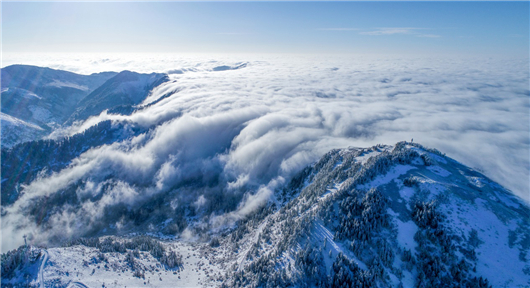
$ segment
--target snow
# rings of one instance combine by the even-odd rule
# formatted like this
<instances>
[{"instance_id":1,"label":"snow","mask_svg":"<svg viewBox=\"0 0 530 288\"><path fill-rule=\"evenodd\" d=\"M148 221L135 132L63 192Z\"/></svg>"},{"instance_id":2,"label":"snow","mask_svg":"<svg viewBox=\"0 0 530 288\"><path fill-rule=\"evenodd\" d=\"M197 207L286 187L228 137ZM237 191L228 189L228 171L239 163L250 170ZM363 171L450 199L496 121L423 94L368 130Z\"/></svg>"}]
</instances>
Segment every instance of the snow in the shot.
<instances>
[{"instance_id":1,"label":"snow","mask_svg":"<svg viewBox=\"0 0 530 288\"><path fill-rule=\"evenodd\" d=\"M343 182L339 183L335 183L332 188L325 189L327 190L322 194L320 198L323 200L324 200L336 193L338 191L339 191L342 186ZM316 208L315 206L314 208Z\"/></svg>"},{"instance_id":2,"label":"snow","mask_svg":"<svg viewBox=\"0 0 530 288\"><path fill-rule=\"evenodd\" d=\"M513 208L519 208L520 206L521 205L514 201L513 197L514 196L510 197L507 195L500 193L497 191L496 191L497 193L496 194L499 200L503 202L506 206Z\"/></svg>"},{"instance_id":3,"label":"snow","mask_svg":"<svg viewBox=\"0 0 530 288\"><path fill-rule=\"evenodd\" d=\"M333 237L334 239L332 232L327 229L322 223L317 223L315 226L315 232L323 238L325 238L328 240L327 241L335 251L342 252L338 245L333 241Z\"/></svg>"},{"instance_id":4,"label":"snow","mask_svg":"<svg viewBox=\"0 0 530 288\"><path fill-rule=\"evenodd\" d=\"M49 255L47 251L45 250L43 250L43 255L44 255L42 260L38 275L38 280L40 287L41 288L45 288L43 275L44 268L48 259Z\"/></svg>"},{"instance_id":5,"label":"snow","mask_svg":"<svg viewBox=\"0 0 530 288\"><path fill-rule=\"evenodd\" d=\"M431 200L436 196L441 194L446 191L447 191L447 187L443 184L442 183L430 180L424 180L426 181L422 181L420 185L423 190L425 191L429 191L428 199Z\"/></svg>"},{"instance_id":6,"label":"snow","mask_svg":"<svg viewBox=\"0 0 530 288\"><path fill-rule=\"evenodd\" d=\"M19 88L14 88L13 90L21 92L22 96L23 97L27 99L36 98L38 99L42 99L42 97L32 92L25 89ZM7 92L11 89L9 88L3 88L1 91L1 93Z\"/></svg>"},{"instance_id":7,"label":"snow","mask_svg":"<svg viewBox=\"0 0 530 288\"><path fill-rule=\"evenodd\" d=\"M407 270L403 270L403 277L401 281L403 285L403 287L415 287L415 277L408 271Z\"/></svg>"},{"instance_id":8,"label":"snow","mask_svg":"<svg viewBox=\"0 0 530 288\"><path fill-rule=\"evenodd\" d=\"M61 80L54 80L54 81L46 85L47 86L51 86L60 88L67 87L76 89L84 91L88 91L90 89L86 86L78 85L74 83L59 81Z\"/></svg>"},{"instance_id":9,"label":"snow","mask_svg":"<svg viewBox=\"0 0 530 288\"><path fill-rule=\"evenodd\" d=\"M453 212L447 214L450 227L458 231L463 231L467 237L472 229L477 230L479 239L483 242L475 250L478 258L477 271L477 275L486 275L490 283L494 287L509 286L507 287L525 286L529 285L529 276L523 273L522 268L527 264L519 259L519 251L516 246L510 248L508 244L509 231L518 227L513 220L506 224L499 220L496 215L485 206L485 201L481 199L476 199L475 205L471 206L461 202L457 202L445 209Z\"/></svg>"},{"instance_id":10,"label":"snow","mask_svg":"<svg viewBox=\"0 0 530 288\"><path fill-rule=\"evenodd\" d=\"M409 145L404 146L408 149L414 150L415 151L419 154L421 155L426 154L432 159L440 163L447 164L447 163L446 159L438 155L424 150L415 146Z\"/></svg>"},{"instance_id":11,"label":"snow","mask_svg":"<svg viewBox=\"0 0 530 288\"><path fill-rule=\"evenodd\" d=\"M484 187L487 183L483 178L477 177L468 177L470 176L466 177L469 181L470 183L479 188L480 188Z\"/></svg>"},{"instance_id":12,"label":"snow","mask_svg":"<svg viewBox=\"0 0 530 288\"><path fill-rule=\"evenodd\" d=\"M8 124L14 126L26 126L34 129L41 130L45 130L40 127L36 125L22 120L4 113L1 113L0 111L0 118L2 122L2 126Z\"/></svg>"},{"instance_id":13,"label":"snow","mask_svg":"<svg viewBox=\"0 0 530 288\"><path fill-rule=\"evenodd\" d=\"M438 155L433 153L430 153L428 154L430 158L435 160L436 161L440 163L447 164L447 163L446 159Z\"/></svg>"},{"instance_id":14,"label":"snow","mask_svg":"<svg viewBox=\"0 0 530 288\"><path fill-rule=\"evenodd\" d=\"M46 123L51 122L57 122L57 120L53 119L52 114L49 110L35 105L29 105L28 108L31 111L33 119Z\"/></svg>"},{"instance_id":15,"label":"snow","mask_svg":"<svg viewBox=\"0 0 530 288\"><path fill-rule=\"evenodd\" d=\"M365 164L368 159L375 156L379 155L382 152L375 150L377 151L373 151L365 152L359 156L355 158L356 162L360 162L361 164Z\"/></svg>"},{"instance_id":16,"label":"snow","mask_svg":"<svg viewBox=\"0 0 530 288\"><path fill-rule=\"evenodd\" d=\"M446 177L452 174L448 171L444 169L439 166L428 166L427 169L432 172L442 177Z\"/></svg>"},{"instance_id":17,"label":"snow","mask_svg":"<svg viewBox=\"0 0 530 288\"><path fill-rule=\"evenodd\" d=\"M22 96L26 98L30 98L34 97L40 99L41 99L43 98L34 93L26 90L23 91L27 92ZM21 90L23 90L22 88Z\"/></svg>"},{"instance_id":18,"label":"snow","mask_svg":"<svg viewBox=\"0 0 530 288\"><path fill-rule=\"evenodd\" d=\"M378 175L375 179L370 182L366 184L360 185L358 185L358 189L365 189L367 190L371 188L390 183L392 181L401 175L405 174L409 171L413 169L417 169L418 168L410 165L397 165L391 168L390 168L389 172L383 175Z\"/></svg>"},{"instance_id":19,"label":"snow","mask_svg":"<svg viewBox=\"0 0 530 288\"><path fill-rule=\"evenodd\" d=\"M70 282L67 287L68 288L87 288L89 287L84 284L80 282Z\"/></svg>"},{"instance_id":20,"label":"snow","mask_svg":"<svg viewBox=\"0 0 530 288\"><path fill-rule=\"evenodd\" d=\"M417 244L414 239L414 236L418 229L418 226L412 221L403 222L397 218L395 218L395 222L398 228L398 233L397 240L400 246L413 252L417 248Z\"/></svg>"},{"instance_id":21,"label":"snow","mask_svg":"<svg viewBox=\"0 0 530 288\"><path fill-rule=\"evenodd\" d=\"M38 139L44 135L46 131L42 128L36 125L11 116L3 113L0 114L1 124L1 143L2 147L11 147L19 143Z\"/></svg>"},{"instance_id":22,"label":"snow","mask_svg":"<svg viewBox=\"0 0 530 288\"><path fill-rule=\"evenodd\" d=\"M329 271L333 263L335 257L340 253L341 253L345 256L351 261L355 262L361 269L367 270L368 268L366 264L358 259L350 250L344 247L342 243L336 242L333 239L334 237L331 231L325 227L321 221L315 222L315 234L316 238L313 243L313 246L323 245L324 239L326 239L326 247L322 250L324 260L326 267L326 271ZM332 255L331 259L329 256L329 252L331 250Z\"/></svg>"},{"instance_id":23,"label":"snow","mask_svg":"<svg viewBox=\"0 0 530 288\"><path fill-rule=\"evenodd\" d=\"M520 244L509 246L509 236L514 233L519 233L522 220L498 216L504 212L509 216L515 215L509 207L520 207L516 200L492 188L494 183L490 184L482 178L466 176L463 168L461 174L448 172L461 167L451 167L452 163L442 166L424 166L422 162L411 165L396 165L390 168L386 174L377 176L368 184L360 185L361 189L387 185L381 190L387 193L398 192L402 199L395 200L401 203L405 200L410 207L415 192L422 193L432 199L448 191L446 201L441 201L439 208L446 217L443 224L454 235L463 236L462 248L466 246L466 238L474 228L477 232L481 243L475 248L478 258L476 272L469 272L477 276L485 276L494 287L505 286L513 287L530 285L529 278L522 270L528 264L519 259ZM278 240L291 235L283 235L278 231L282 221L274 221L277 214L271 214L251 228L239 243L239 252L233 252L229 237L225 238L219 237L221 244L218 248L212 248L203 243L193 243L200 241L199 236L189 237L187 241L182 238L166 237L163 242L166 247L170 247L183 256L184 265L182 270L166 269L148 253L143 253L138 261L146 268L145 279L134 277L133 272L125 261L125 254L107 253L108 263L104 262L94 263L92 259L97 258L99 253L97 249L81 246L62 248L50 248L41 261L38 280L41 287L50 286L54 280L60 281L63 287L212 287L220 285L217 275L223 275L234 263L242 270L255 259L247 259L247 253L259 239L265 228L271 220L271 243L260 243L259 255L266 255L272 252ZM329 271L336 256L341 253L354 262L362 269L367 269L367 265L358 259L347 246L348 241L334 241L333 230L328 229L319 218L303 218L298 214L295 220L306 219L314 220L313 229L308 237L302 237L300 245L307 239L312 247L321 247L326 271ZM397 248L410 250L414 255L418 246L413 237L419 228L409 217L400 204L396 207L401 210L386 209L397 229L388 235L396 236L389 243L398 244ZM400 282L406 287L414 287L417 270L408 271L397 253L392 266L402 272L401 280L389 271L390 282L395 285ZM331 183L319 200L309 209L301 212L298 207L291 208L305 216L311 215L325 199L334 195L341 187L343 183ZM468 181L482 184L485 199L490 192L494 201L470 198L474 195L467 185ZM276 258L279 268L294 262L291 252L297 250L295 245ZM402 184L404 177L415 176L419 182L419 187L407 187ZM164 227L173 219L160 220L159 226ZM457 251L457 257L464 257L463 252ZM457 197L458 192L470 197Z\"/></svg>"},{"instance_id":24,"label":"snow","mask_svg":"<svg viewBox=\"0 0 530 288\"><path fill-rule=\"evenodd\" d=\"M414 188L410 187L403 186L399 191L400 196L408 202L414 194L415 192Z\"/></svg>"},{"instance_id":25,"label":"snow","mask_svg":"<svg viewBox=\"0 0 530 288\"><path fill-rule=\"evenodd\" d=\"M185 242L167 244L168 247L172 247L176 252L183 256L184 265L182 270L163 268L161 264L147 252L141 252L140 259L135 259L148 269L145 273L145 279L134 277L133 272L125 261L125 253L105 253L108 259L108 263L103 262L95 263L91 262L99 253L97 249L83 246L76 246L64 248L52 248L48 249L49 256L48 265L42 264L42 269L39 273L43 277L45 286L49 287L51 279L60 279L63 284L69 283L69 287L111 287L213 287L217 285L210 277L221 271L217 264L209 260L214 256L199 252L201 245Z\"/></svg>"}]
</instances>

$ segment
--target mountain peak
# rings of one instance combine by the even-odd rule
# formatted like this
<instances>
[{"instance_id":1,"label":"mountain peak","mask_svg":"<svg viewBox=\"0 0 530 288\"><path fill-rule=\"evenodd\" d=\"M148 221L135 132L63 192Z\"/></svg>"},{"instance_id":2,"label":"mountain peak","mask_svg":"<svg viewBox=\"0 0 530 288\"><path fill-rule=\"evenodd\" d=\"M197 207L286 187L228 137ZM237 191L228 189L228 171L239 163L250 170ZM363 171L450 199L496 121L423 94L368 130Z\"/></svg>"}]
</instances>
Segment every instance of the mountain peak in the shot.
<instances>
[{"instance_id":1,"label":"mountain peak","mask_svg":"<svg viewBox=\"0 0 530 288\"><path fill-rule=\"evenodd\" d=\"M67 122L71 124L75 121L87 119L90 116L97 115L107 109L112 109L121 106L133 106L138 104L147 97L150 91L155 87L165 82L169 81L167 74L158 73L144 74L129 71L125 70L117 74L84 98L78 103L76 111L71 115Z\"/></svg>"},{"instance_id":2,"label":"mountain peak","mask_svg":"<svg viewBox=\"0 0 530 288\"><path fill-rule=\"evenodd\" d=\"M185 256L186 261L171 267L163 264L164 280L183 284L181 276L206 285L219 285L229 287L264 286L316 286L335 287L345 285L352 287L402 287L447 285L457 287L525 286L529 284L530 210L526 203L486 177L439 152L416 143L400 142L394 145L378 145L367 148L336 149L327 153L318 161L304 169L282 188L276 191L272 201L237 221L237 226L217 232L201 234L209 224L196 222L196 217L187 218L186 233L201 235L193 244L185 241L182 236L160 243L161 251L170 251L178 246L176 258ZM127 257L135 248L131 243L139 243L135 236L81 239L60 247L46 249L51 261L66 263L73 259L81 259L87 262L88 268L76 264L76 271L87 273L101 261L117 266L124 276L117 276L111 271L99 271L98 279L118 279L133 286L141 283L143 273L150 271L147 266L165 263L168 252L152 252L153 257L144 259L142 266L130 266ZM49 267L47 276L56 275L62 284L74 279L62 267ZM199 272L202 261L206 261L216 274L212 277ZM92 285L97 279L85 273L83 284ZM162 228L173 220L168 220L151 224ZM100 255L98 261L89 263L88 255ZM26 264L17 269L29 269L31 261ZM7 275L16 275L10 269Z\"/></svg>"},{"instance_id":3,"label":"mountain peak","mask_svg":"<svg viewBox=\"0 0 530 288\"><path fill-rule=\"evenodd\" d=\"M11 117L19 123L31 123L24 126L24 133L10 133L13 122L2 121L2 147L10 147L18 143L31 140L37 140L62 124L73 113L78 102L95 89L117 73L111 72L105 72L88 75L80 75L75 73L43 67L24 65L11 65L1 69L1 84L2 92L1 101L2 113Z\"/></svg>"}]
</instances>

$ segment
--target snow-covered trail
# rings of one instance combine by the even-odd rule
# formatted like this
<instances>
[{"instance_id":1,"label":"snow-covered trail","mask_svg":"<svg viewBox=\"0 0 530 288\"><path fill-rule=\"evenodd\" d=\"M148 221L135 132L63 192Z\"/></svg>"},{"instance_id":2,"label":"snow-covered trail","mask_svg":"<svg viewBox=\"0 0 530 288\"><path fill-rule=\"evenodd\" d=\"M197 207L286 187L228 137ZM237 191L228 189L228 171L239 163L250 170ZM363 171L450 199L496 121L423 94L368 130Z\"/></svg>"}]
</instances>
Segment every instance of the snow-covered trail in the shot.
<instances>
[{"instance_id":1,"label":"snow-covered trail","mask_svg":"<svg viewBox=\"0 0 530 288\"><path fill-rule=\"evenodd\" d=\"M43 250L44 254L44 257L39 270L38 279L40 284L40 288L45 288L44 284L43 275L44 268L49 256L48 252L45 250Z\"/></svg>"},{"instance_id":2,"label":"snow-covered trail","mask_svg":"<svg viewBox=\"0 0 530 288\"><path fill-rule=\"evenodd\" d=\"M68 288L90 288L84 284L80 282L70 282L67 287Z\"/></svg>"},{"instance_id":3,"label":"snow-covered trail","mask_svg":"<svg viewBox=\"0 0 530 288\"><path fill-rule=\"evenodd\" d=\"M48 261L49 255L47 251L46 250L42 250L44 251L44 257L39 270L38 276L38 280L40 284L40 288L45 288L43 275L45 266L47 261ZM70 282L67 287L68 288L90 288L83 283L75 281L77 282Z\"/></svg>"}]
</instances>

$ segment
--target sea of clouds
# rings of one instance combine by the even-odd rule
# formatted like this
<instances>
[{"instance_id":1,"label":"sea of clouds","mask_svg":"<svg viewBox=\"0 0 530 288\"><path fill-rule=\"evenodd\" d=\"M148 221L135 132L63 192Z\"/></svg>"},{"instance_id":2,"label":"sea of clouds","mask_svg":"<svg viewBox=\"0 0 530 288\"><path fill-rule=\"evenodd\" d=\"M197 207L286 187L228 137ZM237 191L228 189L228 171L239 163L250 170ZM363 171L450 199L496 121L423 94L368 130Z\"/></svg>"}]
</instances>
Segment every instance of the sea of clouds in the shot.
<instances>
[{"instance_id":1,"label":"sea of clouds","mask_svg":"<svg viewBox=\"0 0 530 288\"><path fill-rule=\"evenodd\" d=\"M295 174L333 148L366 147L381 143L392 144L404 140L417 142L439 150L468 166L476 168L526 201L530 200L529 184L530 163L530 103L528 59L379 57L375 56L257 55L42 55L38 57L14 55L4 58L3 65L19 63L43 66L86 74L104 71L166 72L171 80L154 89L138 111L130 115L116 115L105 113L56 131L49 137L58 138L79 133L105 119L145 128L146 132L122 142L91 149L73 161L71 165L60 172L38 179L22 188L22 196L10 207L3 207L2 230L3 250L15 248L21 241L23 234L32 234L33 241L42 242L59 234L65 238L76 237L94 228L95 223L105 222L105 209L119 205L141 205L153 197L170 193L177 195L171 204L174 208L185 201L199 211L211 211L202 215L202 221L212 228L228 225L250 213L267 201L273 201L274 190L281 188ZM46 228L38 227L31 217L24 217L35 201L59 193L74 184L79 186L75 192L81 203L78 207L59 207L49 214ZM234 196L238 203L231 211L213 211L218 193ZM122 227L121 220L108 225ZM186 183L195 183L191 189Z\"/></svg>"}]
</instances>

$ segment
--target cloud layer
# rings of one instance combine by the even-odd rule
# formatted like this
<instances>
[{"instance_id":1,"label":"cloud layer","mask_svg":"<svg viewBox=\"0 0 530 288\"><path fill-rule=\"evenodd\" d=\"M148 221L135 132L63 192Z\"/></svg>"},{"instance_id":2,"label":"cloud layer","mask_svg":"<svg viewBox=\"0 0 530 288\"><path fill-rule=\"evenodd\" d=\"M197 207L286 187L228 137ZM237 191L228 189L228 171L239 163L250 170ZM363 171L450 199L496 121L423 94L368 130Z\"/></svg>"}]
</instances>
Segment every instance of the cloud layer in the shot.
<instances>
[{"instance_id":1,"label":"cloud layer","mask_svg":"<svg viewBox=\"0 0 530 288\"><path fill-rule=\"evenodd\" d=\"M23 188L24 194L11 208L4 207L7 214L2 218L4 250L12 248L19 242L23 233L33 233L35 241L45 241L60 234L67 238L104 228L101 223L120 228L126 226L124 218L115 219L107 217L109 207L138 207L162 196L170 214L182 207L194 210L204 222L217 227L246 215L270 199L274 190L280 188L291 176L319 158L330 149L352 146L369 146L380 143L390 144L409 139L440 150L466 165L477 168L527 201L529 197L529 116L530 100L527 59L498 60L486 59L414 59L410 58L237 56L227 57L181 57L164 55L144 58L110 58L54 62L53 58L43 58L51 67L83 72L98 72L90 69L113 70L128 69L143 72L169 72L171 80L155 89L138 111L130 116L103 114L58 132L55 136L77 133L103 120L121 121L145 128L147 132L123 142L92 149L82 155L63 171L37 180ZM64 205L50 213L46 228L37 227L32 219L24 216L33 204L43 197L52 197L60 193L70 193L77 200L73 206ZM244 68L238 69L214 69L221 66Z\"/></svg>"}]
</instances>

